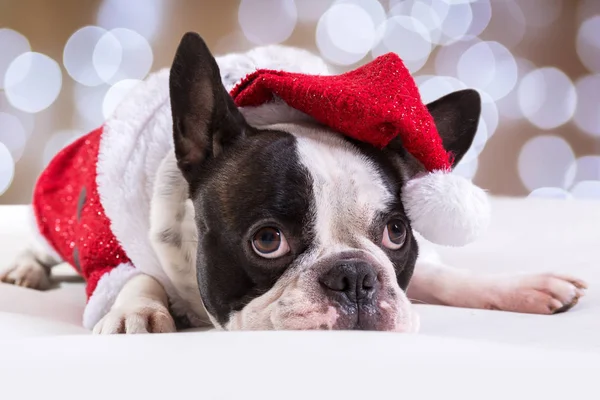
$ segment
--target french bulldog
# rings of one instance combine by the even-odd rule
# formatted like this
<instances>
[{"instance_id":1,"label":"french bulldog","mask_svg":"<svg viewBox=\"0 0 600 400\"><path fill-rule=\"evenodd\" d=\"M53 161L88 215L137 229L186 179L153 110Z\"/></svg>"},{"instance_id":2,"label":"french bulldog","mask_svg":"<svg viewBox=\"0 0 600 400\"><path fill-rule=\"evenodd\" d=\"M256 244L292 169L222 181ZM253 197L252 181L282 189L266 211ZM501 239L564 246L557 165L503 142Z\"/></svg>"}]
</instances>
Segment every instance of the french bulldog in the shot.
<instances>
[{"instance_id":1,"label":"french bulldog","mask_svg":"<svg viewBox=\"0 0 600 400\"><path fill-rule=\"evenodd\" d=\"M155 173L149 207L149 230L137 232L136 240L149 242L167 279L140 272L126 281L107 310L92 329L98 334L172 332L179 326L206 324L222 330L362 330L418 332L419 320L411 304L415 302L460 307L552 315L570 309L584 295L585 281L560 274L490 276L478 275L443 264L432 246L414 232L401 200L402 184L424 170L422 165L405 150L400 140L394 140L383 149L355 141L278 102L258 113L236 107L223 83L227 79L238 80L219 68L219 62L197 34L185 34L177 50L168 78L173 148L162 159ZM473 90L461 90L447 95L427 105L446 149L454 154L455 167L473 143L481 110L480 96ZM32 245L0 277L3 282L39 289L49 288L51 268L62 260ZM175 291L191 313L176 312L168 287ZM269 114L287 113L286 121L273 123ZM291 51L278 46L275 51Z\"/></svg>"}]
</instances>

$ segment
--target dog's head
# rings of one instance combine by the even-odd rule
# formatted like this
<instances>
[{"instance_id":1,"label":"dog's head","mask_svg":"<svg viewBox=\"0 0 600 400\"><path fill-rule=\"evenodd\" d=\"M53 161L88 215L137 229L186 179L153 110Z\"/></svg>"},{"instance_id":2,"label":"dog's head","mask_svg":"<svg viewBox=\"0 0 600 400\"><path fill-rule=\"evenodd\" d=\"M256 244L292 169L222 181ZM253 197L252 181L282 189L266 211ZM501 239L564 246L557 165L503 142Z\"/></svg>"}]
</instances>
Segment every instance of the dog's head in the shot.
<instances>
[{"instance_id":1,"label":"dog's head","mask_svg":"<svg viewBox=\"0 0 600 400\"><path fill-rule=\"evenodd\" d=\"M400 140L395 140L383 150L353 141L308 119L277 125L257 126L246 119L222 85L217 64L201 37L188 33L180 44L171 70L170 90L177 164L189 185L194 206L199 240L197 252L197 276L203 302L214 323L226 329L349 329L415 331L416 322L405 292L411 278L418 253L417 244L401 202L401 189L406 180L423 171L423 167L405 151ZM456 164L472 144L480 111L480 99L476 92L468 90L448 95L428 105L447 150L453 152Z\"/></svg>"}]
</instances>

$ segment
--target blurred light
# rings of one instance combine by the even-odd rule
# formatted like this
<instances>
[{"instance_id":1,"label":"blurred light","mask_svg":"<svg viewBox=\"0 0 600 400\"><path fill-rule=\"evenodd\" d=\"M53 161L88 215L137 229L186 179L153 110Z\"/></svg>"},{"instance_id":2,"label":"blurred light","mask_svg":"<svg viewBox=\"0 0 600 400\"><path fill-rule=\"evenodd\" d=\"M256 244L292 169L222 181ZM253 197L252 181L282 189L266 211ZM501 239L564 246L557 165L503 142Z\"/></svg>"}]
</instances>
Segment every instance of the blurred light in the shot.
<instances>
[{"instance_id":1,"label":"blurred light","mask_svg":"<svg viewBox=\"0 0 600 400\"><path fill-rule=\"evenodd\" d=\"M427 32L432 44L436 44L440 43L442 33L441 29L443 21L448 14L450 6L445 0L391 0L389 6L389 17L410 17L415 19L421 23Z\"/></svg>"},{"instance_id":2,"label":"blurred light","mask_svg":"<svg viewBox=\"0 0 600 400\"><path fill-rule=\"evenodd\" d=\"M15 31L10 29L2 28L4 29L0 29L0 48L2 49L0 52L0 89L4 88L4 79L6 71L13 60L20 55L30 51L30 46L26 37Z\"/></svg>"},{"instance_id":3,"label":"blurred light","mask_svg":"<svg viewBox=\"0 0 600 400\"><path fill-rule=\"evenodd\" d=\"M288 39L295 28L297 21L297 10L294 0L241 0L238 12L238 19L241 29L249 40L254 43L259 45L274 44L280 43Z\"/></svg>"},{"instance_id":4,"label":"blurred light","mask_svg":"<svg viewBox=\"0 0 600 400\"><path fill-rule=\"evenodd\" d=\"M517 65L513 56L510 51L498 42L480 42L475 44L464 52L459 61L457 66L458 78L464 82L467 86L484 91L491 96L493 100L498 100L506 96L516 85L518 72Z\"/></svg>"},{"instance_id":5,"label":"blurred light","mask_svg":"<svg viewBox=\"0 0 600 400\"><path fill-rule=\"evenodd\" d=\"M167 14L169 2L165 0L104 0L99 9L97 17L97 25L107 29L121 28L125 28L133 30L140 34L148 40L152 40L156 35L160 29L161 23Z\"/></svg>"},{"instance_id":6,"label":"blurred light","mask_svg":"<svg viewBox=\"0 0 600 400\"><path fill-rule=\"evenodd\" d=\"M457 174L471 180L475 177L478 167L478 160L479 159L475 158L469 162L465 162L464 157L454 169L453 173Z\"/></svg>"},{"instance_id":7,"label":"blurred light","mask_svg":"<svg viewBox=\"0 0 600 400\"><path fill-rule=\"evenodd\" d=\"M600 156L584 156L579 158L569 166L566 177L567 182L572 183L576 183L584 181L600 181Z\"/></svg>"},{"instance_id":8,"label":"blurred light","mask_svg":"<svg viewBox=\"0 0 600 400\"><path fill-rule=\"evenodd\" d=\"M571 189L571 193L575 199L595 199L600 200L600 181L583 181L578 183Z\"/></svg>"},{"instance_id":9,"label":"blurred light","mask_svg":"<svg viewBox=\"0 0 600 400\"><path fill-rule=\"evenodd\" d=\"M438 99L452 92L466 88L465 84L456 78L449 76L422 76L415 79L419 88L423 103L429 103Z\"/></svg>"},{"instance_id":10,"label":"blurred light","mask_svg":"<svg viewBox=\"0 0 600 400\"><path fill-rule=\"evenodd\" d=\"M439 44L446 45L462 39L467 33L473 20L473 14L470 2L449 2L450 6L447 14L445 18L442 22L441 29L442 35Z\"/></svg>"},{"instance_id":11,"label":"blurred light","mask_svg":"<svg viewBox=\"0 0 600 400\"><path fill-rule=\"evenodd\" d=\"M579 0L577 10L577 25L580 25L583 21L591 16L596 15L600 15L600 2L597 0Z\"/></svg>"},{"instance_id":12,"label":"blurred light","mask_svg":"<svg viewBox=\"0 0 600 400\"><path fill-rule=\"evenodd\" d=\"M334 2L334 0L301 0L296 2L296 7L299 21L311 23L318 21L321 16Z\"/></svg>"},{"instance_id":13,"label":"blurred light","mask_svg":"<svg viewBox=\"0 0 600 400\"><path fill-rule=\"evenodd\" d=\"M341 65L351 65L361 60L371 49L375 40L375 25L369 13L362 8L354 4L335 4L326 12L322 16L317 24L316 37L317 45L323 57L328 61L334 64Z\"/></svg>"},{"instance_id":14,"label":"blurred light","mask_svg":"<svg viewBox=\"0 0 600 400\"><path fill-rule=\"evenodd\" d=\"M102 104L102 112L105 119L111 116L114 111L121 102L127 95L137 84L141 82L140 80L127 79L118 82L114 85L107 91Z\"/></svg>"},{"instance_id":15,"label":"blurred light","mask_svg":"<svg viewBox=\"0 0 600 400\"><path fill-rule=\"evenodd\" d=\"M565 188L569 187L571 183L568 178L568 171L575 158L574 154L569 144L563 139L556 136L545 135L535 137L526 142L520 152L518 160L518 169L520 178L527 189L531 191L543 187L556 187Z\"/></svg>"},{"instance_id":16,"label":"blurred light","mask_svg":"<svg viewBox=\"0 0 600 400\"><path fill-rule=\"evenodd\" d=\"M520 1L519 4L525 18L527 25L534 27L544 27L548 26L557 20L562 11L562 0L527 0L525 1Z\"/></svg>"},{"instance_id":17,"label":"blurred light","mask_svg":"<svg viewBox=\"0 0 600 400\"><path fill-rule=\"evenodd\" d=\"M132 30L122 28L118 28L105 33L98 42L93 53L93 64L99 77L105 82L112 84L125 79L136 79L140 80L146 77L153 63L153 55L151 47L144 37Z\"/></svg>"},{"instance_id":18,"label":"blurred light","mask_svg":"<svg viewBox=\"0 0 600 400\"><path fill-rule=\"evenodd\" d=\"M103 107L103 101L110 86L104 85L93 87L89 87L78 84L74 85L74 103L78 114L81 118L80 122L77 123L76 126L92 129L98 127L104 122Z\"/></svg>"},{"instance_id":19,"label":"blurred light","mask_svg":"<svg viewBox=\"0 0 600 400\"><path fill-rule=\"evenodd\" d=\"M15 169L14 161L10 152L4 144L0 142L0 196L5 193L11 184L14 177Z\"/></svg>"},{"instance_id":20,"label":"blurred light","mask_svg":"<svg viewBox=\"0 0 600 400\"><path fill-rule=\"evenodd\" d=\"M43 110L50 106L56 99L60 92L62 84L62 76L60 68L57 62L44 54L33 52L28 52L22 54L13 60L6 72L4 79L4 85L6 96L9 101L15 108L31 113L35 113Z\"/></svg>"},{"instance_id":21,"label":"blurred light","mask_svg":"<svg viewBox=\"0 0 600 400\"><path fill-rule=\"evenodd\" d=\"M574 121L581 130L591 135L600 136L600 75L589 75L578 80L575 85L577 94L577 106L574 117Z\"/></svg>"},{"instance_id":22,"label":"blurred light","mask_svg":"<svg viewBox=\"0 0 600 400\"><path fill-rule=\"evenodd\" d=\"M0 112L0 142L11 152L14 162L18 161L21 157L27 141L27 135L25 129L17 117L8 113Z\"/></svg>"},{"instance_id":23,"label":"blurred light","mask_svg":"<svg viewBox=\"0 0 600 400\"><path fill-rule=\"evenodd\" d=\"M491 37L505 46L510 49L518 45L522 40L526 32L526 22L524 14L519 5L521 3L514 0L493 1L493 17L486 29L486 36Z\"/></svg>"},{"instance_id":24,"label":"blurred light","mask_svg":"<svg viewBox=\"0 0 600 400\"><path fill-rule=\"evenodd\" d=\"M566 74L557 68L551 67L546 67L532 71L523 78L519 86L518 91L519 105L524 116L533 124L542 129L553 129L569 121L573 116L577 103L577 94L574 85Z\"/></svg>"},{"instance_id":25,"label":"blurred light","mask_svg":"<svg viewBox=\"0 0 600 400\"><path fill-rule=\"evenodd\" d=\"M336 0L334 5L351 4L355 5L363 9L370 17L372 21L374 26L377 27L386 21L386 14L385 10L381 4L378 0Z\"/></svg>"},{"instance_id":26,"label":"blurred light","mask_svg":"<svg viewBox=\"0 0 600 400\"><path fill-rule=\"evenodd\" d=\"M456 76L458 75L457 66L462 55L470 48L474 45L481 42L477 37L463 41L459 41L446 46L439 47L435 57L435 71L437 75Z\"/></svg>"},{"instance_id":27,"label":"blurred light","mask_svg":"<svg viewBox=\"0 0 600 400\"><path fill-rule=\"evenodd\" d=\"M91 86L95 86L103 83L93 63L93 57L95 48L100 39L106 34L106 30L96 26L86 26L73 33L66 43L63 54L63 61L65 68L71 77L76 81L84 85Z\"/></svg>"},{"instance_id":28,"label":"blurred light","mask_svg":"<svg viewBox=\"0 0 600 400\"><path fill-rule=\"evenodd\" d=\"M528 197L533 198L541 198L562 199L572 199L573 196L567 191L561 188L555 187L543 187L534 190L530 193Z\"/></svg>"},{"instance_id":29,"label":"blurred light","mask_svg":"<svg viewBox=\"0 0 600 400\"><path fill-rule=\"evenodd\" d=\"M65 147L83 135L85 132L77 130L63 130L55 133L48 139L45 145L42 158L44 167L50 162L55 155Z\"/></svg>"},{"instance_id":30,"label":"blurred light","mask_svg":"<svg viewBox=\"0 0 600 400\"><path fill-rule=\"evenodd\" d=\"M411 73L418 71L425 65L432 51L432 47L431 38L428 31L420 21L412 17L406 17L396 16L389 19L380 26L377 33L378 38L377 43L373 49L372 54L374 58L389 52L395 52L402 60Z\"/></svg>"},{"instance_id":31,"label":"blurred light","mask_svg":"<svg viewBox=\"0 0 600 400\"><path fill-rule=\"evenodd\" d=\"M35 123L35 119L34 115L17 109L10 104L4 93L0 91L0 112L4 112L12 115L18 118L25 132L27 138L29 138L34 129Z\"/></svg>"},{"instance_id":32,"label":"blurred light","mask_svg":"<svg viewBox=\"0 0 600 400\"><path fill-rule=\"evenodd\" d=\"M596 15L584 21L579 28L576 41L576 50L579 57L584 66L591 71L596 73L600 72L600 15Z\"/></svg>"},{"instance_id":33,"label":"blurred light","mask_svg":"<svg viewBox=\"0 0 600 400\"><path fill-rule=\"evenodd\" d=\"M469 38L473 38L478 36L486 29L489 24L491 20L492 14L492 8L489 0L477 0L471 2L470 6L473 14L472 22L467 32L466 36L461 39L462 40Z\"/></svg>"},{"instance_id":34,"label":"blurred light","mask_svg":"<svg viewBox=\"0 0 600 400\"><path fill-rule=\"evenodd\" d=\"M504 97L497 102L498 109L503 118L517 120L524 118L523 114L519 105L518 89L518 85ZM534 64L530 61L522 58L517 58L516 61L519 79L523 77L536 68Z\"/></svg>"}]
</instances>

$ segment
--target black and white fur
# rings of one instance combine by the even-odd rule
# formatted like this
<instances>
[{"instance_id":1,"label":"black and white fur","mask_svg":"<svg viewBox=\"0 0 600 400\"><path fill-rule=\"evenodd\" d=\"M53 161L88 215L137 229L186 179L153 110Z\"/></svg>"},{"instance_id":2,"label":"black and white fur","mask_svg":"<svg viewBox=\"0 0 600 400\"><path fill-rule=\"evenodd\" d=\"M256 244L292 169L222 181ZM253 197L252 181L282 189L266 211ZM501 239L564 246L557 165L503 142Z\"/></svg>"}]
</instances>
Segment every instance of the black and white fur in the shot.
<instances>
[{"instance_id":1,"label":"black and white fur","mask_svg":"<svg viewBox=\"0 0 600 400\"><path fill-rule=\"evenodd\" d=\"M157 173L151 205L150 240L166 275L181 297L190 305L198 318L218 328L230 330L275 329L360 329L417 332L419 323L410 300L452 306L547 314L568 310L582 296L585 283L572 277L553 274L516 276L478 276L444 265L434 252L412 232L400 199L403 182L424 171L421 165L405 151L398 139L382 151L349 139L278 102L258 113L237 109L222 83L218 66L201 37L188 33L180 44L170 74L170 92L175 150L163 160ZM123 288L109 313L95 326L95 333L169 332L176 329L167 294L158 280L142 274L133 277ZM447 150L454 152L456 164L471 146L480 112L480 98L474 90L455 92L428 105ZM47 260L28 251L1 277L3 281L42 288L49 271ZM264 225L279 228L290 250L275 259L262 257L251 246L253 234ZM406 228L406 239L399 249L386 248L386 224L391 220L401 221ZM290 113L287 123L270 123L268 113ZM351 286L370 279L368 287Z\"/></svg>"}]
</instances>

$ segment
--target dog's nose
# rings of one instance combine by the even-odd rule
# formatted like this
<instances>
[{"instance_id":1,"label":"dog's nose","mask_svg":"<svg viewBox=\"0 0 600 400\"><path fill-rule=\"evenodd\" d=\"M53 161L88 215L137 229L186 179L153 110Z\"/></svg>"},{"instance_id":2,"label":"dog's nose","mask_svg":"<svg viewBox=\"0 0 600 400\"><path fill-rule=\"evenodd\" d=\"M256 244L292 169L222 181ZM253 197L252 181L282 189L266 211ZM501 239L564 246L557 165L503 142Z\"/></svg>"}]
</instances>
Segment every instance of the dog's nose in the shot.
<instances>
[{"instance_id":1,"label":"dog's nose","mask_svg":"<svg viewBox=\"0 0 600 400\"><path fill-rule=\"evenodd\" d=\"M318 279L329 295L338 298L342 297L341 300L350 301L354 303L370 299L377 289L377 275L371 265L365 261L357 260L345 260L339 262Z\"/></svg>"}]
</instances>

